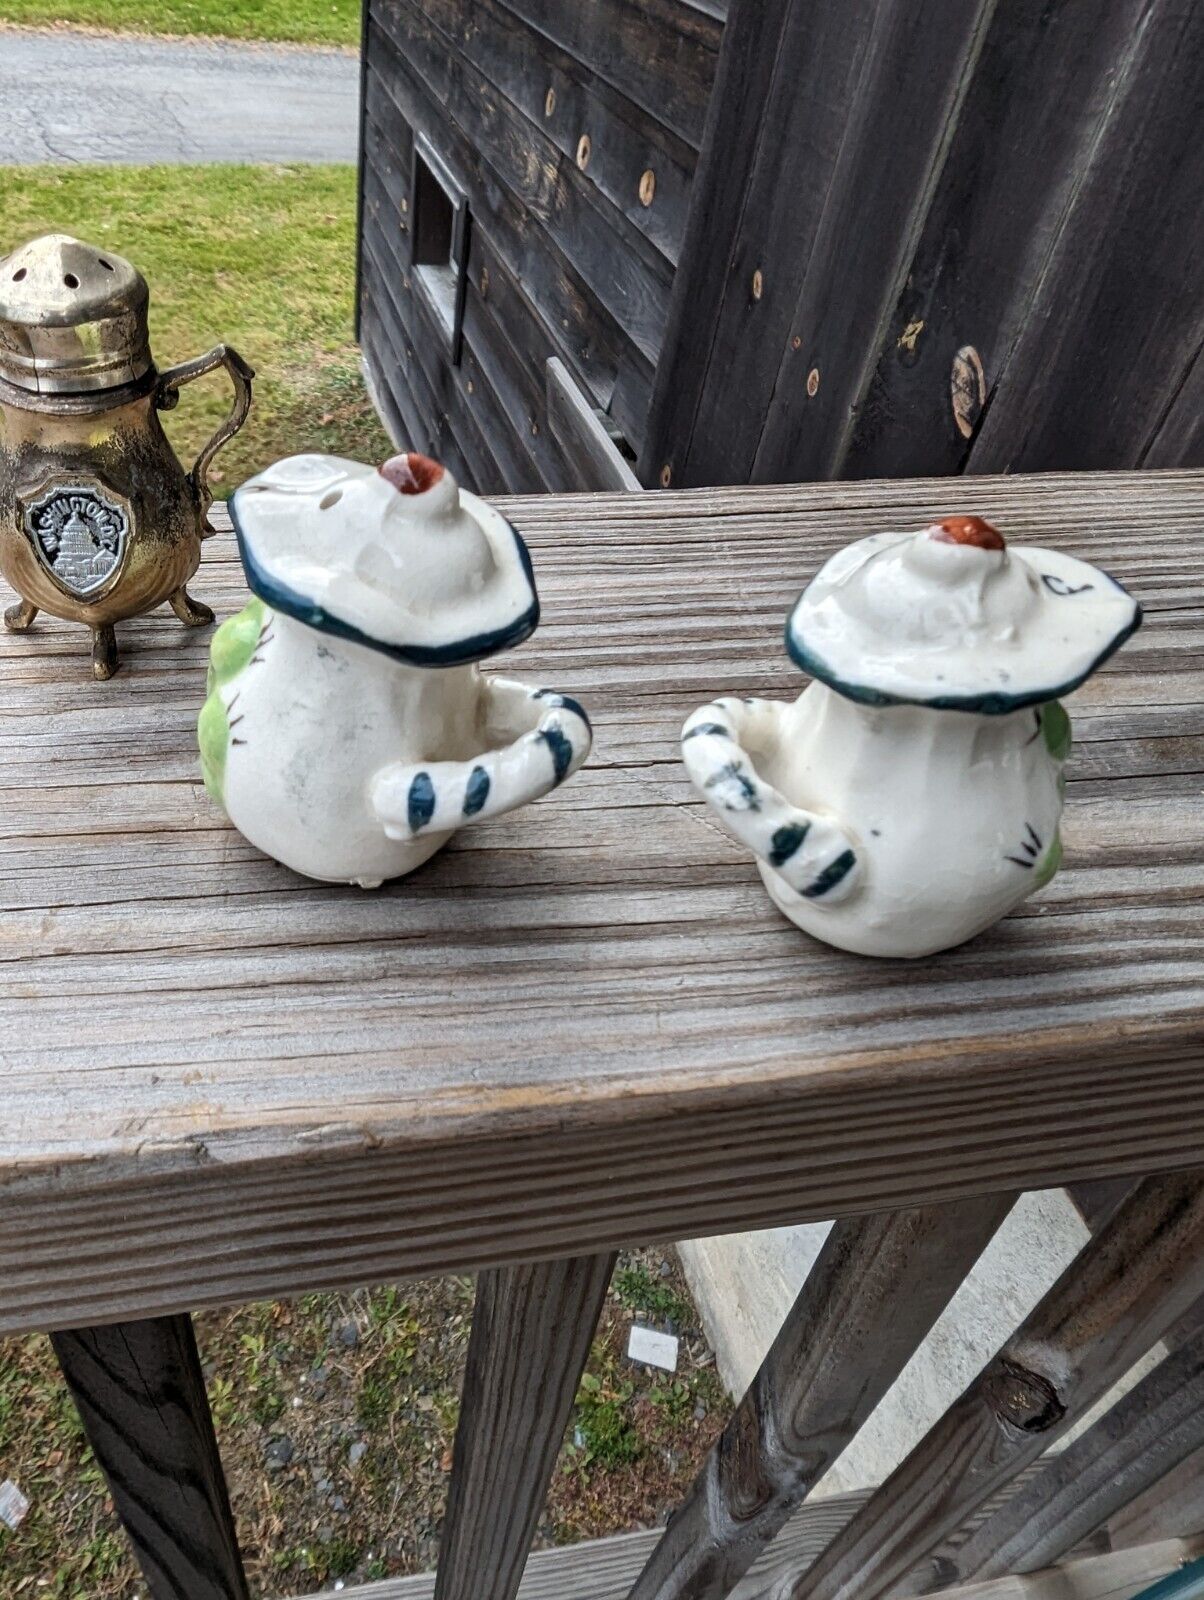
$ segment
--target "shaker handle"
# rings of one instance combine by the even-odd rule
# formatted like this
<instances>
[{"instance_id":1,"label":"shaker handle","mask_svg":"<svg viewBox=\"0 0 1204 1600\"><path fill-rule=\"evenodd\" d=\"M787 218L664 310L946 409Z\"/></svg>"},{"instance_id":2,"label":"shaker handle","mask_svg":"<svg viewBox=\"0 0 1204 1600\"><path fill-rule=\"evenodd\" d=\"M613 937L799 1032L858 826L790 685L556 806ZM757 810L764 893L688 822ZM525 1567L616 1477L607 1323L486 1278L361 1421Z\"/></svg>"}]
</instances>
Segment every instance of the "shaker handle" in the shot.
<instances>
[{"instance_id":1,"label":"shaker handle","mask_svg":"<svg viewBox=\"0 0 1204 1600\"><path fill-rule=\"evenodd\" d=\"M233 348L225 344L219 344L206 353L162 372L159 377L155 403L160 410L173 410L178 403L180 388L219 368L225 368L234 387L235 397L230 414L199 454L189 476L202 520L202 538L215 532L207 517L214 497L208 483L208 470L216 454L244 425L251 406L254 371Z\"/></svg>"},{"instance_id":2,"label":"shaker handle","mask_svg":"<svg viewBox=\"0 0 1204 1600\"><path fill-rule=\"evenodd\" d=\"M837 822L793 805L758 775L748 750L777 735L775 725L785 708L781 703L761 699L739 700L724 698L697 709L687 720L682 731L682 755L690 777L727 833L753 851L799 895L824 906L844 900L860 884L863 861L849 836Z\"/></svg>"},{"instance_id":3,"label":"shaker handle","mask_svg":"<svg viewBox=\"0 0 1204 1600\"><path fill-rule=\"evenodd\" d=\"M574 773L589 753L593 736L585 710L570 697L548 689L536 689L515 680L491 677L482 684L486 713L486 737L497 744L471 760L397 763L382 768L369 782L369 801L388 838L401 839L428 832L446 832L507 812L547 794Z\"/></svg>"}]
</instances>

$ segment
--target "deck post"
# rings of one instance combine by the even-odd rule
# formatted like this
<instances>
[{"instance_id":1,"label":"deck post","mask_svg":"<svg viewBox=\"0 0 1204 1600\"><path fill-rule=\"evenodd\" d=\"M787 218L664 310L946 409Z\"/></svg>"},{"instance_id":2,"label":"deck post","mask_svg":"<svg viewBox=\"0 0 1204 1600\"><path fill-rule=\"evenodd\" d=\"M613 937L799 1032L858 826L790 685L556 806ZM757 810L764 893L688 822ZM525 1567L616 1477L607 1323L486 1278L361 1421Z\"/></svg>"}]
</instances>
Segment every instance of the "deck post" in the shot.
<instances>
[{"instance_id":1,"label":"deck post","mask_svg":"<svg viewBox=\"0 0 1204 1600\"><path fill-rule=\"evenodd\" d=\"M453 1459L453 1466L434 1600L512 1600L518 1589L612 1273L616 1256L597 1254L497 1269L480 1273Z\"/></svg>"},{"instance_id":2,"label":"deck post","mask_svg":"<svg viewBox=\"0 0 1204 1600\"><path fill-rule=\"evenodd\" d=\"M1140 1183L1087 1244L1021 1326L805 1574L778 1574L746 1600L850 1600L880 1600L921 1593L931 1586L930 1558L996 1493L1039 1457L1142 1356L1169 1333L1204 1292L1204 1178L1193 1172L1148 1179Z\"/></svg>"},{"instance_id":3,"label":"deck post","mask_svg":"<svg viewBox=\"0 0 1204 1600\"><path fill-rule=\"evenodd\" d=\"M130 1538L153 1600L250 1600L190 1316L176 1315L52 1333L52 1344L94 1452L108 1482L118 1514Z\"/></svg>"},{"instance_id":4,"label":"deck post","mask_svg":"<svg viewBox=\"0 0 1204 1600\"><path fill-rule=\"evenodd\" d=\"M911 1357L1006 1216L1016 1197L1005 1194L944 1206L847 1219L835 1223L771 1349L630 1594L629 1600L722 1600L781 1529L791 1513L834 1462Z\"/></svg>"}]
</instances>

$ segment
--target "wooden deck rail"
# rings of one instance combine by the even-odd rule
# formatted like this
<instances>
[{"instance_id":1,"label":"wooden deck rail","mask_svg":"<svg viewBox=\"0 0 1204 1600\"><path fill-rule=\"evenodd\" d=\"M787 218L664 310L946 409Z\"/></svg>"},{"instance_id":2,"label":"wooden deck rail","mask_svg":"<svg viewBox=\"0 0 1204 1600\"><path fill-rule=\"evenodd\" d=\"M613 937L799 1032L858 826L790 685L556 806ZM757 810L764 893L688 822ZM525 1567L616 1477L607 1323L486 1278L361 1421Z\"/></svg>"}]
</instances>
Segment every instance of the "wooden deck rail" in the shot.
<instances>
[{"instance_id":1,"label":"wooden deck rail","mask_svg":"<svg viewBox=\"0 0 1204 1600\"><path fill-rule=\"evenodd\" d=\"M192 746L207 642L156 617L129 626L118 680L87 680L75 631L53 623L0 641L0 772L4 899L0 1155L0 1333L48 1330L155 1600L249 1600L188 1314L195 1308L434 1272L480 1272L439 1574L368 1587L368 1600L892 1600L970 1583L965 1600L1119 1600L1194 1552L1204 1513L1204 473L1153 473L798 487L515 501L508 508L533 547L546 615L523 669L579 696L596 716L596 753L576 781L543 803L466 835L413 878L370 895L301 881L246 846L203 795ZM822 559L850 538L956 509L983 512L1019 541L1051 542L1111 569L1145 604L1146 627L1075 699L1064 869L1041 895L979 941L921 963L869 962L815 944L776 916L743 854L706 821L677 757L680 721L713 693L797 693L779 638L785 608ZM527 1557L618 1245L830 1217L840 1219L759 1373L667 1530ZM910 1357L1022 1189L1071 1184L1093 1232L1076 1261L892 1476L871 1496L805 1499ZM1160 1341L1169 1353L1061 1456L1045 1450ZM243 590L230 538L210 544L196 591L228 615Z\"/></svg>"}]
</instances>

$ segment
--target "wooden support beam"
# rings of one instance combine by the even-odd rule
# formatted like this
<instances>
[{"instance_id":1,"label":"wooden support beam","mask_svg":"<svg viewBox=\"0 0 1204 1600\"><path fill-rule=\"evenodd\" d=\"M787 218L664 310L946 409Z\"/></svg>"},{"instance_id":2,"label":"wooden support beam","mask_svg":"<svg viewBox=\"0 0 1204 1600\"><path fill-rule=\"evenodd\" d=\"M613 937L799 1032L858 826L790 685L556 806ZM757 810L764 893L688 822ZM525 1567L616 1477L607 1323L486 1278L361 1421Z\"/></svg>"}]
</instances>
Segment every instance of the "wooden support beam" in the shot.
<instances>
[{"instance_id":1,"label":"wooden support beam","mask_svg":"<svg viewBox=\"0 0 1204 1600\"><path fill-rule=\"evenodd\" d=\"M1052 1459L959 1547L942 1545L917 1572L911 1586L912 1593L1017 1573L1028 1573L1050 1566L1204 1445L1204 1326L1169 1355L1066 1450Z\"/></svg>"},{"instance_id":2,"label":"wooden support beam","mask_svg":"<svg viewBox=\"0 0 1204 1600\"><path fill-rule=\"evenodd\" d=\"M1135 1500L1109 1523L1108 1534L1113 1548L1130 1548L1170 1536L1167 1530L1178 1529L1186 1535L1204 1535L1204 1448L1190 1456L1175 1469Z\"/></svg>"},{"instance_id":3,"label":"wooden support beam","mask_svg":"<svg viewBox=\"0 0 1204 1600\"><path fill-rule=\"evenodd\" d=\"M1011 1195L983 1197L957 1206L935 1207L849 1219L836 1223L767 1357L632 1590L630 1600L720 1600L746 1572L842 1451L902 1370L1005 1217L1015 1198Z\"/></svg>"},{"instance_id":4,"label":"wooden support beam","mask_svg":"<svg viewBox=\"0 0 1204 1600\"><path fill-rule=\"evenodd\" d=\"M154 1600L250 1600L191 1322L186 1314L52 1333L52 1345Z\"/></svg>"},{"instance_id":5,"label":"wooden support beam","mask_svg":"<svg viewBox=\"0 0 1204 1600\"><path fill-rule=\"evenodd\" d=\"M1180 1319L1204 1291L1204 1179L1191 1174L1145 1179L1066 1270L1020 1328L805 1574L780 1576L757 1593L779 1600L872 1600L923 1588L923 1560L966 1522L976 1509L1038 1457Z\"/></svg>"},{"instance_id":6,"label":"wooden support beam","mask_svg":"<svg viewBox=\"0 0 1204 1600\"><path fill-rule=\"evenodd\" d=\"M600 1254L492 1270L479 1276L434 1600L514 1600L612 1273L615 1255Z\"/></svg>"}]
</instances>

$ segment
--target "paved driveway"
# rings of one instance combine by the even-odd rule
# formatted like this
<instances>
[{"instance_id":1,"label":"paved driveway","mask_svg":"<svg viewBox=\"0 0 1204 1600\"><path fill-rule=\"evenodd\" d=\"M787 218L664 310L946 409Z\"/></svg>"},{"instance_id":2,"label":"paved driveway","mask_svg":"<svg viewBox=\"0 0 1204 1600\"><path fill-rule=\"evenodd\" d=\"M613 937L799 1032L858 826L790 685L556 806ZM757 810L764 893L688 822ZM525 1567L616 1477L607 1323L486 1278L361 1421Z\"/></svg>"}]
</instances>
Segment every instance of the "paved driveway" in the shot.
<instances>
[{"instance_id":1,"label":"paved driveway","mask_svg":"<svg viewBox=\"0 0 1204 1600\"><path fill-rule=\"evenodd\" d=\"M220 42L164 41L0 29L0 164L71 163L344 162L356 159L359 64L353 53Z\"/></svg>"}]
</instances>

